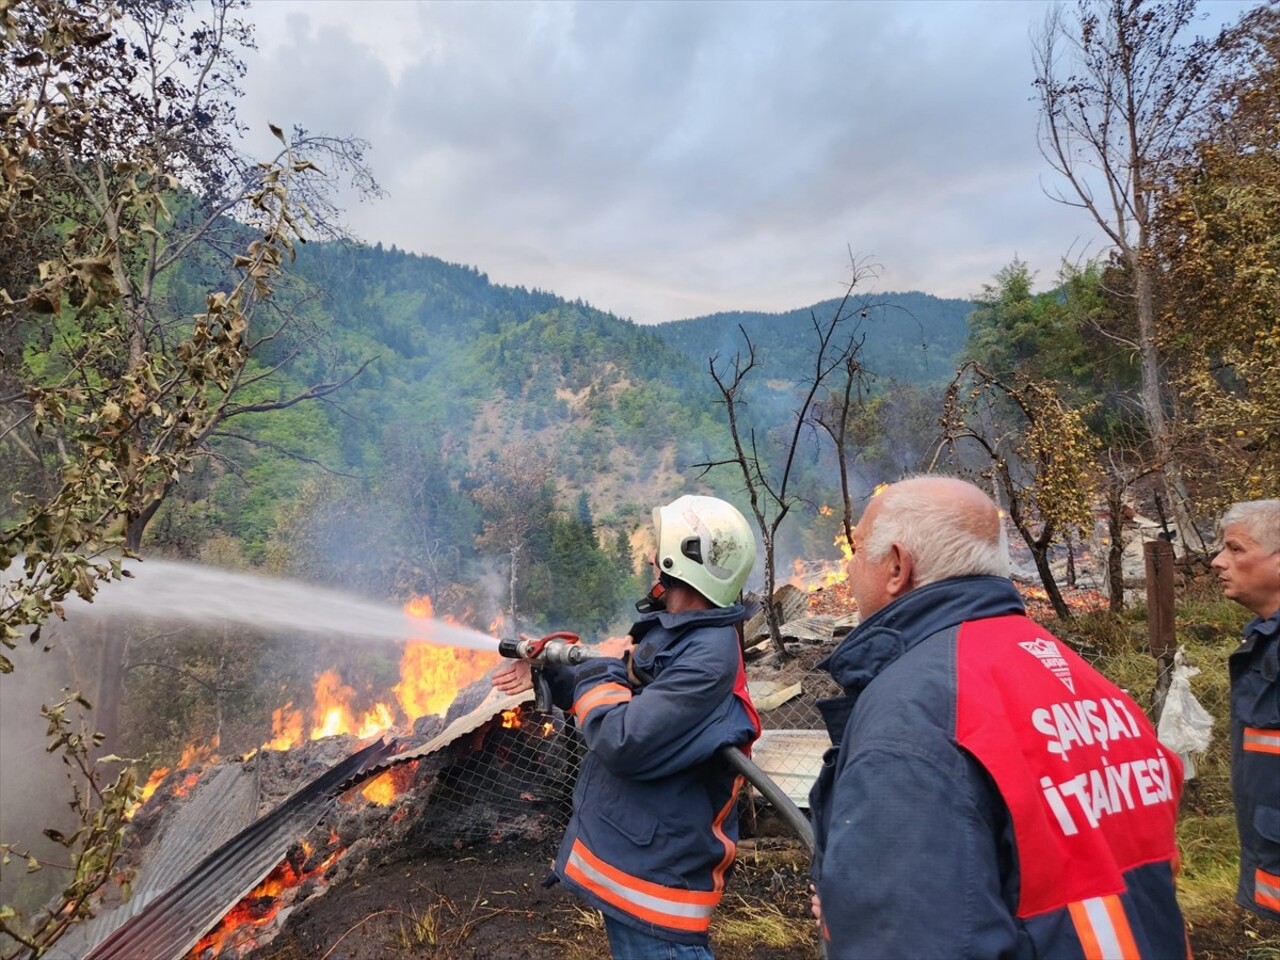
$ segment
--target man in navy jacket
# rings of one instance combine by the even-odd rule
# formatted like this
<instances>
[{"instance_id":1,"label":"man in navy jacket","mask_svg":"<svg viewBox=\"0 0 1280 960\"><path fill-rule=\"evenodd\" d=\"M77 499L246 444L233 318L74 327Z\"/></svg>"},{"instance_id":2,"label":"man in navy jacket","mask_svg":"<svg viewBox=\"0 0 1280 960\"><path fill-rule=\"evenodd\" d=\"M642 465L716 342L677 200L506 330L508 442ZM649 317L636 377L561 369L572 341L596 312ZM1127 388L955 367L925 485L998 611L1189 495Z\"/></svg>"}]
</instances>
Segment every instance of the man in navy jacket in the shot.
<instances>
[{"instance_id":1,"label":"man in navy jacket","mask_svg":"<svg viewBox=\"0 0 1280 960\"><path fill-rule=\"evenodd\" d=\"M1049 632L1025 617L1020 596L1008 576L1007 546L1000 512L987 495L971 483L945 477L919 477L892 485L871 500L857 527L847 574L863 620L823 663L844 693L820 704L833 743L810 797L815 833L815 907L831 960L866 958L1176 958L1187 954L1184 925L1174 894L1175 824L1181 779L1180 760L1160 743L1140 707Z\"/></svg>"},{"instance_id":2,"label":"man in navy jacket","mask_svg":"<svg viewBox=\"0 0 1280 960\"><path fill-rule=\"evenodd\" d=\"M1231 686L1231 753L1233 789L1241 853L1237 903L1272 921L1280 921L1280 499L1236 502L1220 521L1222 548L1212 562L1226 595L1256 615L1245 628L1243 643L1228 657Z\"/></svg>"},{"instance_id":3,"label":"man in navy jacket","mask_svg":"<svg viewBox=\"0 0 1280 960\"><path fill-rule=\"evenodd\" d=\"M588 748L575 784L573 812L555 864L555 874L577 897L602 913L615 960L710 960L708 929L736 853L738 774L718 754L724 745L747 746L759 736L760 723L748 694L738 629L746 614L738 596L755 560L755 541L744 517L728 502L705 496L686 496L653 511L658 544L653 559L659 582L640 606L647 611L626 636L605 642L599 657L573 667L548 667L554 701L574 717ZM510 694L529 687L529 662L515 661L494 673L493 685Z\"/></svg>"}]
</instances>

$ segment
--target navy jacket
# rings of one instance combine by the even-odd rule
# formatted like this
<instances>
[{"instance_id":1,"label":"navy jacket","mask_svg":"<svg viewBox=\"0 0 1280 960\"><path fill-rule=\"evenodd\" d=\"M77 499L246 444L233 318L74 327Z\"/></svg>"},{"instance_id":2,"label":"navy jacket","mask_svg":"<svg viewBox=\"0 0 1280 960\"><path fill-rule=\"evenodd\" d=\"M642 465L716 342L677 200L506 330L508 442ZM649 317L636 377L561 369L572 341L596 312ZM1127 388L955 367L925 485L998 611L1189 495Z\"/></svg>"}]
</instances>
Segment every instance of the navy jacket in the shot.
<instances>
[{"instance_id":1,"label":"navy jacket","mask_svg":"<svg viewBox=\"0 0 1280 960\"><path fill-rule=\"evenodd\" d=\"M1236 901L1242 906L1272 920L1280 921L1280 610L1267 619L1257 618L1246 626L1244 643L1230 655L1232 780L1241 850L1241 869Z\"/></svg>"},{"instance_id":2,"label":"navy jacket","mask_svg":"<svg viewBox=\"0 0 1280 960\"><path fill-rule=\"evenodd\" d=\"M555 864L556 874L576 896L611 917L657 937L679 943L706 944L712 910L719 901L736 852L738 775L716 754L725 745L747 745L759 736L758 720L747 704L742 657L736 626L746 616L742 606L677 614L662 612L643 617L635 632L645 631L632 654L637 676L653 678L641 688L631 687L624 662L607 657L550 673L556 703L572 712L588 748L575 785L573 812Z\"/></svg>"},{"instance_id":3,"label":"navy jacket","mask_svg":"<svg viewBox=\"0 0 1280 960\"><path fill-rule=\"evenodd\" d=\"M882 608L853 631L823 663L845 694L820 703L833 743L810 797L816 844L813 874L822 905L824 930L831 960L902 958L1082 958L1088 954L1081 940L1096 936L1104 955L1174 958L1187 956L1184 926L1174 896L1171 859L1180 768L1175 758L1165 765L1163 778L1142 772L1142 791L1128 779L1110 795L1128 799L1128 816L1150 817L1141 802L1155 802L1169 855L1114 876L1114 886L1057 908L1019 916L1023 879L1015 821L993 774L957 740L958 648L962 635L982 641L995 624L1010 625L1045 638L997 656L997 677L1021 670L1029 682L1057 684L1051 671L1062 671L1106 693L1114 737L1154 756L1165 756L1141 709L1072 652L1055 659L1063 645L1025 617L1020 596L1009 579L966 576L923 586ZM1087 793L1064 800L1065 789L1045 804L1035 788L1022 794L1019 810L1050 805L1059 816L1032 809L1042 824L1069 821L1082 828ZM975 708L987 729L1023 737L1054 727L1045 719L1032 726L1008 716L999 689ZM1075 769L1063 755L1061 776L1070 777ZM1062 685L1061 701L1071 707L1071 692ZM1118 945L1105 942L1118 925ZM1084 724L1071 733L1089 737Z\"/></svg>"}]
</instances>

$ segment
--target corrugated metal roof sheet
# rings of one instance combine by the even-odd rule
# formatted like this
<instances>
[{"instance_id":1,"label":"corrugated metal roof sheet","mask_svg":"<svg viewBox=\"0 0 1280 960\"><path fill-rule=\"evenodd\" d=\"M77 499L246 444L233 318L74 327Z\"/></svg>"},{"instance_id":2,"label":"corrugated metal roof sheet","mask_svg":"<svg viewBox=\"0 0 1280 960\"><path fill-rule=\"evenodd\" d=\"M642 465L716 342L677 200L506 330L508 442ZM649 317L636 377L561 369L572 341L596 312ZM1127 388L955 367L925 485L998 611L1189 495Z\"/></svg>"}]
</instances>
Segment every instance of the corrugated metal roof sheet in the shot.
<instances>
[{"instance_id":1,"label":"corrugated metal roof sheet","mask_svg":"<svg viewBox=\"0 0 1280 960\"><path fill-rule=\"evenodd\" d=\"M509 697L491 689L475 707L452 720L445 729L422 745L393 755L396 741L378 741L337 764L261 818L245 826L244 805L257 806L257 779L242 768L228 768L202 787L167 828L155 860L140 872L133 899L118 909L85 922L60 939L45 956L49 960L180 960L236 904L279 864L292 844L311 829L351 785L392 766L430 755L505 710L532 699L531 691Z\"/></svg>"},{"instance_id":2,"label":"corrugated metal roof sheet","mask_svg":"<svg viewBox=\"0 0 1280 960\"><path fill-rule=\"evenodd\" d=\"M176 883L154 897L84 955L84 960L175 960L185 955L224 914L268 875L283 858L292 844L318 822L352 781L389 755L395 743L379 740L337 764L296 793L270 813L252 823L207 856ZM69 956L56 945L47 957ZM174 870L182 868L175 859Z\"/></svg>"},{"instance_id":3,"label":"corrugated metal roof sheet","mask_svg":"<svg viewBox=\"0 0 1280 960\"><path fill-rule=\"evenodd\" d=\"M258 804L258 766L228 765L218 769L208 782L201 784L188 800L180 806L162 832L147 848L148 854L133 882L131 899L112 910L77 925L61 938L46 956L53 958L80 958L178 881L203 859L254 821Z\"/></svg>"}]
</instances>

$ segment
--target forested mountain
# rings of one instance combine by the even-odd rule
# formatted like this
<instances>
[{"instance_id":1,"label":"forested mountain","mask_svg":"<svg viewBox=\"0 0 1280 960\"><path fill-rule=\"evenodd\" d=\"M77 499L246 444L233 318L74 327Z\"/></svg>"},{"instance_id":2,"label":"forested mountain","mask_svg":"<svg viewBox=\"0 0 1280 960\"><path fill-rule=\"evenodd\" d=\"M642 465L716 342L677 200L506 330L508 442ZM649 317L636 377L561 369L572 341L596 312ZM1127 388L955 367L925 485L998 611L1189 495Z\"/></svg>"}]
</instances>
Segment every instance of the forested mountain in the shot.
<instances>
[{"instance_id":1,"label":"forested mountain","mask_svg":"<svg viewBox=\"0 0 1280 960\"><path fill-rule=\"evenodd\" d=\"M253 563L273 563L302 576L429 590L465 579L487 519L476 493L504 470L548 479L561 515L573 503L606 545L643 527L651 504L696 489L737 496L742 478L729 466L702 473L695 465L726 458L731 450L723 404L706 368L709 356L742 350L740 323L759 350L759 380L752 383L751 425L762 439L790 421L795 383L811 368L815 317L824 322L838 305L833 301L783 314L733 313L646 327L547 292L494 284L479 270L389 248L330 243L305 245L275 299L295 319L251 361L255 370L281 366L270 390L274 400L305 392L307 385L353 378L327 397L244 419L214 442L216 454L162 511L148 534L153 547L194 557L215 534ZM912 293L881 296L856 323L866 337L862 361L884 383L937 383L951 375L971 304ZM830 531L806 529L826 493L821 444L809 437L801 463L801 488L814 503L797 512L792 542L830 545ZM195 312L194 298L214 280L192 265L170 281L174 309Z\"/></svg>"},{"instance_id":2,"label":"forested mountain","mask_svg":"<svg viewBox=\"0 0 1280 960\"><path fill-rule=\"evenodd\" d=\"M918 292L858 295L843 306L865 340L862 351L865 364L876 377L912 383L938 382L953 375L968 332L967 319L975 304L968 300L939 298ZM763 363L772 370L802 372L813 363L814 322L827 323L843 305L839 298L783 313L727 312L659 325L653 329L664 341L704 366L707 358L717 353L726 357L742 347L742 331L749 337Z\"/></svg>"}]
</instances>

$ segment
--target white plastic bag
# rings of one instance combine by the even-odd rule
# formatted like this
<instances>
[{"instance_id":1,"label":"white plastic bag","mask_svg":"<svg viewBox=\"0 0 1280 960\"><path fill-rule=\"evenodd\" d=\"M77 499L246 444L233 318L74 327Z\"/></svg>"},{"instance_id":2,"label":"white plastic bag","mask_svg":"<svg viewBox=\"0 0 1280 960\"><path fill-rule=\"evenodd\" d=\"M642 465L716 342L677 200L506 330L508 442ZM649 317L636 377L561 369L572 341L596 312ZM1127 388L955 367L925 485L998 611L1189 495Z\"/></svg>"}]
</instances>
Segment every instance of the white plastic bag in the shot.
<instances>
[{"instance_id":1,"label":"white plastic bag","mask_svg":"<svg viewBox=\"0 0 1280 960\"><path fill-rule=\"evenodd\" d=\"M1175 655L1173 673L1157 729L1158 736L1162 743L1181 757L1184 767L1184 780L1194 779L1196 771L1192 754L1205 751L1210 744L1213 718L1201 705L1191 692L1189 679L1201 671L1197 668L1186 665L1183 648L1179 648Z\"/></svg>"}]
</instances>

